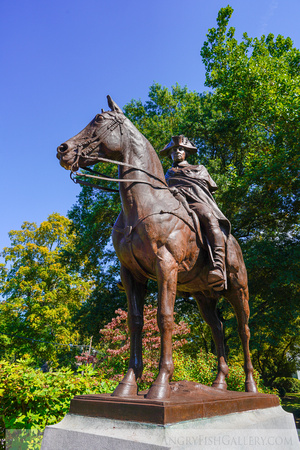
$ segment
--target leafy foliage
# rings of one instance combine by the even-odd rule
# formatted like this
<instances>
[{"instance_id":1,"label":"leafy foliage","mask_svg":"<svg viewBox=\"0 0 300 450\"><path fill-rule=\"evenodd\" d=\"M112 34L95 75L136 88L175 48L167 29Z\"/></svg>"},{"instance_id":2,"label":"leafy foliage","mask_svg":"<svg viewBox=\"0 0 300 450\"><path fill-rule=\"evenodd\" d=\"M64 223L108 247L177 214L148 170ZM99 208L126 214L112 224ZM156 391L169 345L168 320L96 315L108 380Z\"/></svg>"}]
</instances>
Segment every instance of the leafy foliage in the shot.
<instances>
[{"instance_id":1,"label":"leafy foliage","mask_svg":"<svg viewBox=\"0 0 300 450\"><path fill-rule=\"evenodd\" d=\"M93 370L90 365L83 367L83 375L76 374L70 369L61 369L55 372L44 373L33 368L34 360L26 358L11 364L5 360L0 361L0 428L1 434L0 439L4 439L4 429L33 429L37 432L29 434L30 438L27 448L36 448L41 439L36 430L44 430L46 425L54 424L60 421L69 410L71 400L75 395L88 394L111 393L117 383L102 378L100 373Z\"/></svg>"},{"instance_id":2,"label":"leafy foliage","mask_svg":"<svg viewBox=\"0 0 300 450\"><path fill-rule=\"evenodd\" d=\"M53 214L38 227L35 223L24 222L20 231L10 231L11 246L4 249L2 254L5 258L6 266L2 264L1 279L1 292L3 299L0 304L0 314L1 332L7 335L0 335L1 344L1 353L8 356L28 354L34 355L38 363L50 359L54 362L58 358L60 353L66 354L66 347L57 346L56 343L68 346L72 343L78 342L79 336L73 321L74 315L91 291L91 281L85 281L78 273L62 263L60 259L60 252L62 248L72 248L74 236L70 231L70 220L58 214Z\"/></svg>"},{"instance_id":3,"label":"leafy foliage","mask_svg":"<svg viewBox=\"0 0 300 450\"><path fill-rule=\"evenodd\" d=\"M234 36L234 28L228 28L228 23L233 10L229 7L220 9L217 20L217 28L210 29L201 51L202 58L206 68L206 85L214 89L213 101L214 109L218 111L218 116L211 131L214 136L218 136L218 156L231 174L233 189L230 189L228 202L233 210L235 222L234 226L239 236L248 236L263 230L288 231L298 219L299 203L299 180L298 176L300 132L299 124L300 102L300 50L293 48L291 39L279 36L275 39L272 34L253 39L244 33L242 42L238 43Z\"/></svg>"},{"instance_id":4,"label":"leafy foliage","mask_svg":"<svg viewBox=\"0 0 300 450\"><path fill-rule=\"evenodd\" d=\"M193 121L195 117L191 117L191 115L200 114L202 104L206 96L193 92L189 92L187 87L180 87L177 83L170 91L166 88L156 83L150 87L148 95L149 99L144 105L139 101L132 100L129 104L125 105L124 110L126 115L135 125L149 140L155 149L158 151L164 147L170 140L171 136L179 134L184 134L192 138L198 138L194 133L194 128Z\"/></svg>"},{"instance_id":5,"label":"leafy foliage","mask_svg":"<svg viewBox=\"0 0 300 450\"><path fill-rule=\"evenodd\" d=\"M175 369L173 379L175 381L179 381L183 379L190 381L194 381L209 386L213 383L217 372L217 356L211 353L207 353L202 350L200 350L196 356L191 356L180 350L174 352L174 363ZM245 388L245 374L242 365L236 362L229 365L229 373L226 379L226 382L229 390L244 392ZM257 370L254 370L254 378L257 384L259 392L266 393L272 393L276 392L265 387L262 382Z\"/></svg>"},{"instance_id":6,"label":"leafy foliage","mask_svg":"<svg viewBox=\"0 0 300 450\"><path fill-rule=\"evenodd\" d=\"M300 394L300 380L295 378L283 377L279 377L274 380L273 385L278 391L281 397L284 397L286 393Z\"/></svg>"}]
</instances>

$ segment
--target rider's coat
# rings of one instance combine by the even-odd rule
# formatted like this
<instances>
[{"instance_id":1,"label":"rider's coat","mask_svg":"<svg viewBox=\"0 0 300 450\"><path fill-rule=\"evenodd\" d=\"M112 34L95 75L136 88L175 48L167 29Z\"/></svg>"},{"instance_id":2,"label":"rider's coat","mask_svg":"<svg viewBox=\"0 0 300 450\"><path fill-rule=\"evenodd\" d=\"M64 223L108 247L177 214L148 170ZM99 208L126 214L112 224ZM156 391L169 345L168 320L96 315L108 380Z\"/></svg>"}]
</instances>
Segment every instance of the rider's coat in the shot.
<instances>
[{"instance_id":1,"label":"rider's coat","mask_svg":"<svg viewBox=\"0 0 300 450\"><path fill-rule=\"evenodd\" d=\"M179 164L173 166L167 171L165 176L167 182L170 187L176 187L186 198L189 203L200 203L204 204L210 208L213 215L217 218L228 234L230 233L231 225L229 221L220 210L212 194L217 190L217 186L209 174L206 168L202 165Z\"/></svg>"}]
</instances>

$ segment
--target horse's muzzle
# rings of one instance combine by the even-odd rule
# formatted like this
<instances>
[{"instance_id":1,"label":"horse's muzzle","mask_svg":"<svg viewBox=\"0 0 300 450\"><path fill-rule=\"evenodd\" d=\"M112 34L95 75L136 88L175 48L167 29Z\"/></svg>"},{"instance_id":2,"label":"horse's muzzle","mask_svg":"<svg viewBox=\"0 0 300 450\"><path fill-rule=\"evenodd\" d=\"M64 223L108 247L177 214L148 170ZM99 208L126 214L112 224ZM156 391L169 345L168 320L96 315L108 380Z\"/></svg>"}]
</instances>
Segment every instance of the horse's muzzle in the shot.
<instances>
[{"instance_id":1,"label":"horse's muzzle","mask_svg":"<svg viewBox=\"0 0 300 450\"><path fill-rule=\"evenodd\" d=\"M66 143L63 143L57 148L57 152L56 156L59 160L62 167L68 170L70 170L72 165L70 161L68 161L67 155L69 148L67 144Z\"/></svg>"},{"instance_id":2,"label":"horse's muzzle","mask_svg":"<svg viewBox=\"0 0 300 450\"><path fill-rule=\"evenodd\" d=\"M68 149L68 144L64 143L60 145L57 149L57 155L65 154Z\"/></svg>"}]
</instances>

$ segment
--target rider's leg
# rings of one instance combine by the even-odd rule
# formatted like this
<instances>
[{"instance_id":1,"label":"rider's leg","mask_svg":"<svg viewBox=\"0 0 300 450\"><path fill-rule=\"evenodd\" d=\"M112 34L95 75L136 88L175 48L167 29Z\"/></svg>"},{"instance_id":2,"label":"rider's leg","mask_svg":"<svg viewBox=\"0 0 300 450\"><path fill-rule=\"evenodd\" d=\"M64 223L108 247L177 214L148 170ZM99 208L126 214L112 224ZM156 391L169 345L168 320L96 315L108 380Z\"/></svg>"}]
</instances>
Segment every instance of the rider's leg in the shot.
<instances>
[{"instance_id":1,"label":"rider's leg","mask_svg":"<svg viewBox=\"0 0 300 450\"><path fill-rule=\"evenodd\" d=\"M221 290L224 288L225 278L225 242L224 237L220 228L219 222L217 218L212 214L211 210L208 206L201 203L195 204L190 204L190 206L197 214L203 226L209 242L211 246L213 259L213 268L209 271L208 278L208 284L213 287L214 290Z\"/></svg>"}]
</instances>

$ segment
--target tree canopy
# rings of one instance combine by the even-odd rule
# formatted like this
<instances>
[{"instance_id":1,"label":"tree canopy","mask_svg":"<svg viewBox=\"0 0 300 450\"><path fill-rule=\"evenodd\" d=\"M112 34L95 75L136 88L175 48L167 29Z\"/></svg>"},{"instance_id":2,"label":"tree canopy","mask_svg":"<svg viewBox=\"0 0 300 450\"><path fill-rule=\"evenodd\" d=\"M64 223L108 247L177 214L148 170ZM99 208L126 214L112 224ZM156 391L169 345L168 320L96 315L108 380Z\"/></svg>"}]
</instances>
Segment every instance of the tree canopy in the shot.
<instances>
[{"instance_id":1,"label":"tree canopy","mask_svg":"<svg viewBox=\"0 0 300 450\"><path fill-rule=\"evenodd\" d=\"M10 232L11 247L4 248L2 254L5 258L6 264L1 266L1 294L3 298L0 304L1 344L0 351L8 356L15 356L19 357L25 354L33 355L39 363L50 359L54 362L60 354L65 354L69 344L77 344L80 337L74 322L74 315L89 295L93 286L92 280L84 280L78 273L62 263L60 259L61 248L72 249L75 235L70 232L70 220L55 213L39 226L34 223L25 222L20 230Z\"/></svg>"},{"instance_id":2,"label":"tree canopy","mask_svg":"<svg viewBox=\"0 0 300 450\"><path fill-rule=\"evenodd\" d=\"M233 187L229 202L234 205L235 227L239 229L239 236L247 236L265 229L286 232L298 221L299 205L299 155L300 133L299 123L300 103L300 50L293 48L291 39L279 36L275 39L272 34L259 38L251 38L244 32L242 43L238 43L234 36L234 28L228 28L229 19L232 13L232 8L228 7L220 10L217 20L217 27L209 30L206 41L201 49L201 53L206 69L206 85L214 89L213 102L218 116L210 133L217 142L216 156L221 159L223 167L227 168L231 174Z\"/></svg>"}]
</instances>

